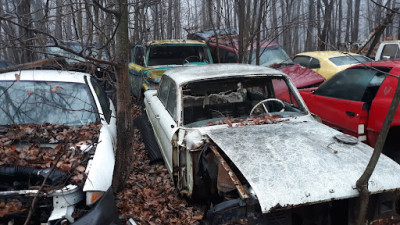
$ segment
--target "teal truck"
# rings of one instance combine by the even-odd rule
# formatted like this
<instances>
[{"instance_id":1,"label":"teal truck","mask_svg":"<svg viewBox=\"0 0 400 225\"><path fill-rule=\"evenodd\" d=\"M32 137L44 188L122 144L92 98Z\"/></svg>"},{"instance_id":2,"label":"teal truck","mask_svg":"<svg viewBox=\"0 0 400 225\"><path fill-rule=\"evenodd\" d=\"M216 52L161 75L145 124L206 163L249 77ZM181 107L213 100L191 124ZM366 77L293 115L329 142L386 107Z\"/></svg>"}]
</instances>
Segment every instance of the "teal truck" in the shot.
<instances>
[{"instance_id":1,"label":"teal truck","mask_svg":"<svg viewBox=\"0 0 400 225\"><path fill-rule=\"evenodd\" d=\"M181 66L191 65L208 64L213 63L210 51L205 42L192 40L161 40L159 41L153 41L149 42L145 45L136 45L131 52L129 67L129 77L131 84L131 93L136 96L143 96L144 91L151 89L157 89L161 77L164 72L169 69Z\"/></svg>"}]
</instances>

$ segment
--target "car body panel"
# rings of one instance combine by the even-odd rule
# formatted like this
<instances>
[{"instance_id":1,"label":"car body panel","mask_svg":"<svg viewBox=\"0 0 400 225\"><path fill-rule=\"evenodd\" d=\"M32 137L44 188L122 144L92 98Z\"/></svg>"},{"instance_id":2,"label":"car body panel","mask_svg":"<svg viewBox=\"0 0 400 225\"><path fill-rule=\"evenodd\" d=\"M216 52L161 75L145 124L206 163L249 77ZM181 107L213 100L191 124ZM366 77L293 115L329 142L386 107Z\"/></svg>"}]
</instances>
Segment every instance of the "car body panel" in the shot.
<instances>
[{"instance_id":1,"label":"car body panel","mask_svg":"<svg viewBox=\"0 0 400 225\"><path fill-rule=\"evenodd\" d=\"M362 143L351 145L340 143L333 137L341 133L306 118L299 118L295 121L291 121L274 124L255 126L235 127L228 129L220 129L208 131L207 135L222 149L246 178L258 197L263 213L276 209L299 205L310 204L338 199L345 199L360 195L354 185L365 169L374 150ZM387 157L382 155L369 182L369 190L372 194L380 192L399 189L400 185L400 178L396 178L400 171L400 166Z\"/></svg>"},{"instance_id":2,"label":"car body panel","mask_svg":"<svg viewBox=\"0 0 400 225\"><path fill-rule=\"evenodd\" d=\"M313 71L305 67L298 64L291 64L293 65L288 65L277 68L277 70L279 70L283 72L288 75L297 88L300 89L315 86L324 82L325 80L326 79L316 72Z\"/></svg>"},{"instance_id":3,"label":"car body panel","mask_svg":"<svg viewBox=\"0 0 400 225\"><path fill-rule=\"evenodd\" d=\"M338 66L331 61L329 60L336 57L349 56L349 57L356 56L361 56L361 55L353 53L348 52L330 51L316 51L312 52L305 52L296 54L294 58L294 61L296 61L296 57L302 56L306 56L315 59L319 61L320 67L318 68L312 68L306 65L301 65L310 68L314 71L320 74L325 78L328 80L329 79L335 74L354 65L359 64L359 62L347 64L347 65ZM364 57L366 61L368 58ZM371 61L373 60L369 60L367 61Z\"/></svg>"}]
</instances>

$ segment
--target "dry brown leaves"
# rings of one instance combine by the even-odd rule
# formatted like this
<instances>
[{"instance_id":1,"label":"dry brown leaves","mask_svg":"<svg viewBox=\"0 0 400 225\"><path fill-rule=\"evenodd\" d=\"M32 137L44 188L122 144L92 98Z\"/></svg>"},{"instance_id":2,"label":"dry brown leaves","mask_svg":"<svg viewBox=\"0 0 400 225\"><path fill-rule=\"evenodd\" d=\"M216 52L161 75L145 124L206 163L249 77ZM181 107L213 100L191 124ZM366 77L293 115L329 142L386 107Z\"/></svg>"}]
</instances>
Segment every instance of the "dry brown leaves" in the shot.
<instances>
[{"instance_id":1,"label":"dry brown leaves","mask_svg":"<svg viewBox=\"0 0 400 225\"><path fill-rule=\"evenodd\" d=\"M0 165L28 166L32 168L51 168L55 163L58 170L71 173L71 183L79 183L86 177L84 173L86 164L84 161L87 160L87 155L82 154L81 146L88 146L93 143L98 141L101 125L101 123L78 127L73 127L61 125L49 124L35 125L37 124L21 125L14 127L6 128L8 131L0 134ZM48 147L48 143L57 144L56 147Z\"/></svg>"},{"instance_id":2,"label":"dry brown leaves","mask_svg":"<svg viewBox=\"0 0 400 225\"><path fill-rule=\"evenodd\" d=\"M158 164L150 165L144 145L141 141L139 130L135 130L134 156L133 167L129 180L127 181L126 188L117 195L117 205L119 209L119 213L124 215L126 220L132 218L138 224L199 224L199 220L201 220L204 212L198 206L190 205L186 200L182 198L176 190L168 172L165 166Z\"/></svg>"}]
</instances>

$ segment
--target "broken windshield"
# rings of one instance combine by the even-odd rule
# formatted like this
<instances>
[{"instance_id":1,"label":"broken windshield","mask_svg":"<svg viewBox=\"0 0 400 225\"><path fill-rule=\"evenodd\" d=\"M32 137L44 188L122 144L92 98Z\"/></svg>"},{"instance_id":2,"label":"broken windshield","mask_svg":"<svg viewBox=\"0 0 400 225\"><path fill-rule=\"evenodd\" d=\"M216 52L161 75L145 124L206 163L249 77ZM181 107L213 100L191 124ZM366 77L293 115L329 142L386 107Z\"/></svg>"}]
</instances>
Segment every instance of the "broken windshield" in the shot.
<instances>
[{"instance_id":1,"label":"broken windshield","mask_svg":"<svg viewBox=\"0 0 400 225\"><path fill-rule=\"evenodd\" d=\"M274 45L276 46L270 46L265 48L261 48L260 51L260 65L269 67L274 64L280 64L284 63L289 64L293 64L292 60L288 55L279 45ZM256 63L256 52L257 51L253 50L252 55L252 62L251 64L255 65ZM250 50L249 53L250 55Z\"/></svg>"},{"instance_id":2,"label":"broken windshield","mask_svg":"<svg viewBox=\"0 0 400 225\"><path fill-rule=\"evenodd\" d=\"M163 46L151 46L148 55L148 66L163 65L182 65L186 63L195 62L200 62L209 63L210 61L208 52L208 48L205 46L181 45L175 45L177 46L169 45Z\"/></svg>"},{"instance_id":3,"label":"broken windshield","mask_svg":"<svg viewBox=\"0 0 400 225\"><path fill-rule=\"evenodd\" d=\"M306 113L305 108L301 105L298 97L288 85L287 80L280 76L269 77L255 76L253 77L245 77L213 80L189 83L183 87L183 123L188 127L194 127L210 125L217 121L236 118L236 123L245 120L251 117L257 117L284 118L302 115Z\"/></svg>"},{"instance_id":4,"label":"broken windshield","mask_svg":"<svg viewBox=\"0 0 400 225\"><path fill-rule=\"evenodd\" d=\"M21 81L17 82L11 81L0 81L0 125L21 124L41 124L45 123L60 124L75 126L87 125L98 120L97 110L94 106L93 99L86 84L61 82L35 81Z\"/></svg>"}]
</instances>

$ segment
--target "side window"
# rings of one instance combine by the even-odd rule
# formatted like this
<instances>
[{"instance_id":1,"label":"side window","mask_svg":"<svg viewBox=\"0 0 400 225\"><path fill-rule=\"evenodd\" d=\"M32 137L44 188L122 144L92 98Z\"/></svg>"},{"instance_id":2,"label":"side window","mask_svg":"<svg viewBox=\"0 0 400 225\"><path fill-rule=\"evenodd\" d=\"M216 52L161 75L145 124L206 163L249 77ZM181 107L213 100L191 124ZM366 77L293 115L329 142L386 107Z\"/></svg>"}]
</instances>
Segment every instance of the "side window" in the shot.
<instances>
[{"instance_id":1,"label":"side window","mask_svg":"<svg viewBox=\"0 0 400 225\"><path fill-rule=\"evenodd\" d=\"M317 69L321 67L320 64L319 60L315 58L312 58L311 56L311 60L309 66L310 69Z\"/></svg>"},{"instance_id":2,"label":"side window","mask_svg":"<svg viewBox=\"0 0 400 225\"><path fill-rule=\"evenodd\" d=\"M101 87L94 78L91 78L90 80L96 94L99 101L105 118L107 123L111 122L110 121L111 116L111 112L109 103L109 99Z\"/></svg>"},{"instance_id":3,"label":"side window","mask_svg":"<svg viewBox=\"0 0 400 225\"><path fill-rule=\"evenodd\" d=\"M310 57L306 56L297 56L292 60L296 63L301 65L302 66L309 68L310 61Z\"/></svg>"},{"instance_id":4,"label":"side window","mask_svg":"<svg viewBox=\"0 0 400 225\"><path fill-rule=\"evenodd\" d=\"M399 48L397 44L388 44L386 45L385 45L382 52L380 60L381 59L391 59L398 58L400 57L399 52Z\"/></svg>"},{"instance_id":5,"label":"side window","mask_svg":"<svg viewBox=\"0 0 400 225\"><path fill-rule=\"evenodd\" d=\"M170 82L169 88L169 92L168 97L166 108L175 121L177 121L177 111L176 113L177 107L177 99L176 86L174 82Z\"/></svg>"},{"instance_id":6,"label":"side window","mask_svg":"<svg viewBox=\"0 0 400 225\"><path fill-rule=\"evenodd\" d=\"M139 65L144 66L144 48L141 46L137 46L135 50L134 57L135 63Z\"/></svg>"},{"instance_id":7,"label":"side window","mask_svg":"<svg viewBox=\"0 0 400 225\"><path fill-rule=\"evenodd\" d=\"M224 58L225 58L224 63L237 63L237 57L235 53L230 51L226 51L226 54Z\"/></svg>"},{"instance_id":8,"label":"side window","mask_svg":"<svg viewBox=\"0 0 400 225\"><path fill-rule=\"evenodd\" d=\"M158 97L163 104L165 106L166 106L168 95L169 85L170 83L168 79L164 76L162 76L162 79L161 79L158 91Z\"/></svg>"},{"instance_id":9,"label":"side window","mask_svg":"<svg viewBox=\"0 0 400 225\"><path fill-rule=\"evenodd\" d=\"M365 69L361 68L355 68L342 71L327 81L316 90L315 94L317 95L336 98L340 99L356 101L362 101L365 92L367 88L371 81L378 72L374 70Z\"/></svg>"}]
</instances>

